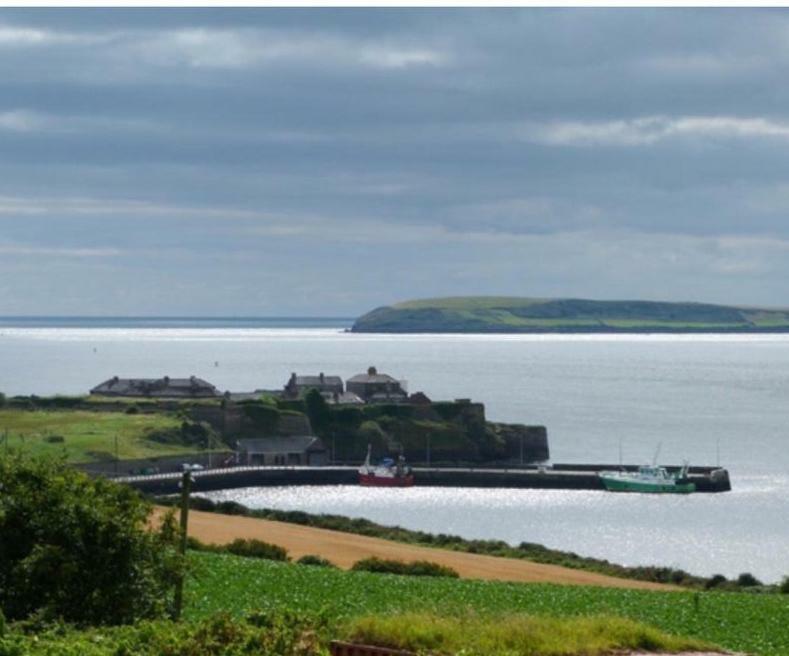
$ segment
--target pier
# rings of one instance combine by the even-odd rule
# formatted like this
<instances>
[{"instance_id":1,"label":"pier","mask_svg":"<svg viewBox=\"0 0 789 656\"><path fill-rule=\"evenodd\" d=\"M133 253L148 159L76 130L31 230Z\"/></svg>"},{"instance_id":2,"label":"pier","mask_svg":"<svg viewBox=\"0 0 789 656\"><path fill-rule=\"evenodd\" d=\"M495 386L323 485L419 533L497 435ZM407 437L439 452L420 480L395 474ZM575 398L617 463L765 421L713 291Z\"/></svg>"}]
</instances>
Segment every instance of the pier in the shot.
<instances>
[{"instance_id":1,"label":"pier","mask_svg":"<svg viewBox=\"0 0 789 656\"><path fill-rule=\"evenodd\" d=\"M413 467L417 487L521 488L530 489L605 490L596 473L603 470L625 469L634 472L638 467L634 465L572 464L555 464L551 467L503 468L442 468ZM236 467L192 472L195 492L212 491L250 487L263 487L309 485L358 485L358 468L349 466L308 467L304 466L261 466L257 467ZM179 491L180 473L116 477L116 481L129 484L144 493L157 495L174 494ZM712 493L732 490L728 470L715 467L690 467L689 478L696 486L696 492ZM669 471L676 471L680 467L668 467Z\"/></svg>"}]
</instances>

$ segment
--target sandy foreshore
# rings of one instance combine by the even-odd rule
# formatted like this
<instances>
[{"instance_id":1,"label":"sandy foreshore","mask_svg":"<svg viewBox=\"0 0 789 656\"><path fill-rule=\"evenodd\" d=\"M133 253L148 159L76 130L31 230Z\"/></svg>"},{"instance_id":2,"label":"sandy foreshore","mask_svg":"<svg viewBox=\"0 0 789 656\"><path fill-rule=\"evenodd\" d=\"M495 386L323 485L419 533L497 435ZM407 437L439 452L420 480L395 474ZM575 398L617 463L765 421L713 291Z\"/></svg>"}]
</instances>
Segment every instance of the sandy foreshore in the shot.
<instances>
[{"instance_id":1,"label":"sandy foreshore","mask_svg":"<svg viewBox=\"0 0 789 656\"><path fill-rule=\"evenodd\" d=\"M189 535L209 544L226 544L237 538L254 538L278 545L286 549L293 560L307 554L320 555L346 570L361 558L374 557L406 561L427 560L451 567L464 578L519 582L533 582L671 591L678 588L661 584L613 577L586 571L522 560L467 553L395 542L382 539L323 529L261 519L197 511L189 512ZM156 516L160 517L166 509L156 507Z\"/></svg>"}]
</instances>

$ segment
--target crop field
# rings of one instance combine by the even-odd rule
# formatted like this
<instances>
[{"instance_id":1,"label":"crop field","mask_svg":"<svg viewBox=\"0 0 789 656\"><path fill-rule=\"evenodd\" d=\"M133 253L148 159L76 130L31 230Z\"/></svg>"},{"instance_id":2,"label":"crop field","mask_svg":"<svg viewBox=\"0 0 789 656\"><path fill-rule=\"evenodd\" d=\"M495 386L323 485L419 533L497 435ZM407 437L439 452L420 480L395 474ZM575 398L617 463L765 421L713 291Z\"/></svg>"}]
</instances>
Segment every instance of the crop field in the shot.
<instances>
[{"instance_id":1,"label":"crop field","mask_svg":"<svg viewBox=\"0 0 789 656\"><path fill-rule=\"evenodd\" d=\"M446 615L472 611L482 615L519 613L563 617L607 614L624 617L647 623L672 634L692 637L720 645L728 649L766 656L786 656L789 652L789 595L733 593L660 592L534 584L524 584L393 576L278 563L219 554L192 553L193 568L187 591L187 616L196 619L224 610L237 614L256 609L287 609L310 614L319 614L335 620L386 612L426 611Z\"/></svg>"},{"instance_id":2,"label":"crop field","mask_svg":"<svg viewBox=\"0 0 789 656\"><path fill-rule=\"evenodd\" d=\"M115 439L117 435L118 456L122 459L142 458L190 452L194 452L195 448L154 442L145 438L149 430L179 427L180 421L176 417L160 414L129 414L117 412L98 412L74 410L37 410L1 409L0 414L0 448L6 448L5 436L7 432L8 447L34 455L65 455L68 462L75 463L115 458Z\"/></svg>"}]
</instances>

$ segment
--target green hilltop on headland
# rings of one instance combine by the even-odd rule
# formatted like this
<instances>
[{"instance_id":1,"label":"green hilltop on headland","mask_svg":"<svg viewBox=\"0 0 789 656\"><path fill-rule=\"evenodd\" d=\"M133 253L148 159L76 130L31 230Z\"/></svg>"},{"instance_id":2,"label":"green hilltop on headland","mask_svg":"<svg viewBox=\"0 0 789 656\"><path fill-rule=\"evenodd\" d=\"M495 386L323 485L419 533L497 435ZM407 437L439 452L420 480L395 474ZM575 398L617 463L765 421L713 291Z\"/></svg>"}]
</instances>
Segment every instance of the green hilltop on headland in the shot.
<instances>
[{"instance_id":1,"label":"green hilltop on headland","mask_svg":"<svg viewBox=\"0 0 789 656\"><path fill-rule=\"evenodd\" d=\"M627 300L621 301L480 296L476 297L455 297L413 300L377 308L357 319L352 328L352 332L405 333L643 333L650 332L673 333L728 333L789 332L789 310L731 306L691 302L666 302Z\"/></svg>"}]
</instances>

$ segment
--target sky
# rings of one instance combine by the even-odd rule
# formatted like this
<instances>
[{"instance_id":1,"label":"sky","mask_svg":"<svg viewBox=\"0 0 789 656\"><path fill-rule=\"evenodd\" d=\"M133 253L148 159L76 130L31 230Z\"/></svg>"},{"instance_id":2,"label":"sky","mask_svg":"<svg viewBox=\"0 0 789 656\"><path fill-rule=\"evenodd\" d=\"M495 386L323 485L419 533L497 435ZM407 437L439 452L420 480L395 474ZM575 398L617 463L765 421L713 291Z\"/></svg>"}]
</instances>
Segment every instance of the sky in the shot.
<instances>
[{"instance_id":1,"label":"sky","mask_svg":"<svg viewBox=\"0 0 789 656\"><path fill-rule=\"evenodd\" d=\"M472 294L698 301L789 307L789 11L781 9L318 9L155 9L0 9L0 315L351 316L403 299Z\"/></svg>"}]
</instances>

